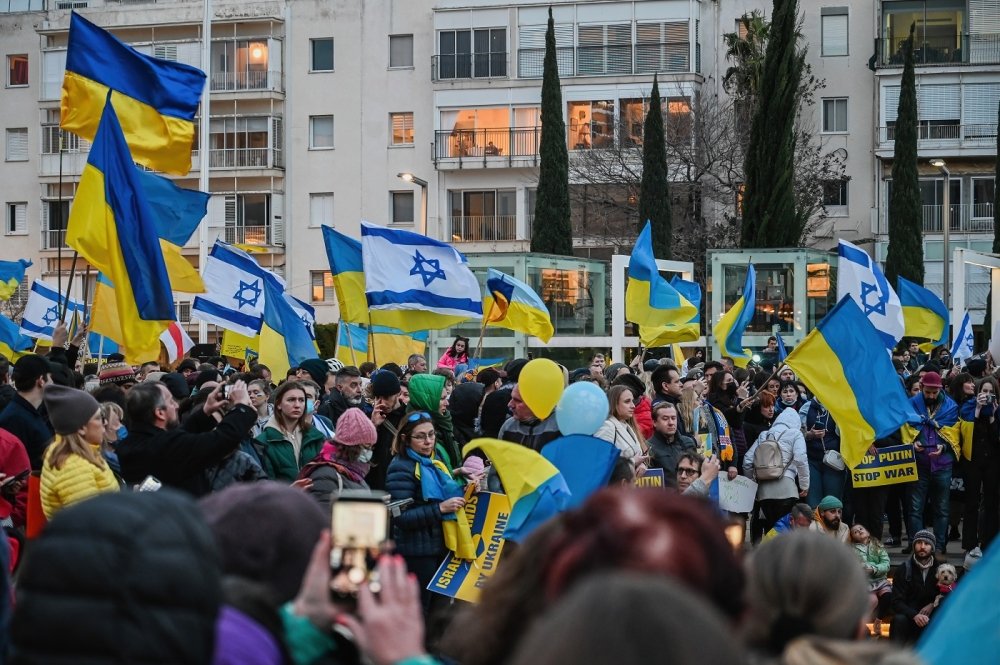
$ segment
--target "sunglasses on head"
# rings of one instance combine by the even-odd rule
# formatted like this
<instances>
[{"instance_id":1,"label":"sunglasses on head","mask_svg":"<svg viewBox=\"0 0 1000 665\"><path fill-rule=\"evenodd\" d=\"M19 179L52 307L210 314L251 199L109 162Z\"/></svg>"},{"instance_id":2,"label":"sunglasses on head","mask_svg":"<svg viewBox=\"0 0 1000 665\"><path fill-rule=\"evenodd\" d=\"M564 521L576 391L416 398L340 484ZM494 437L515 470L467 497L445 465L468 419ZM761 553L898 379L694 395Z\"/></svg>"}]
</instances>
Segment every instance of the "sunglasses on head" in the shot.
<instances>
[{"instance_id":1,"label":"sunglasses on head","mask_svg":"<svg viewBox=\"0 0 1000 665\"><path fill-rule=\"evenodd\" d=\"M407 418L407 422L415 422L421 419L432 419L429 413L423 411L411 413Z\"/></svg>"}]
</instances>

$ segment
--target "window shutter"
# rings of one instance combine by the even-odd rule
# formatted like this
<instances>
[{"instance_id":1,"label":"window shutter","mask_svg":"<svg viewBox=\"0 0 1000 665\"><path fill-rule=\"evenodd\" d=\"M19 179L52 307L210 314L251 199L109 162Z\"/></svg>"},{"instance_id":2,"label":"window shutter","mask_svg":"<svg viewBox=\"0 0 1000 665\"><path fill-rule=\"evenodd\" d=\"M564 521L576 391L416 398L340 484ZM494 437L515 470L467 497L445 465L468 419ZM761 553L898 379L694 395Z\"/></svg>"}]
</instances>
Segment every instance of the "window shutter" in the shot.
<instances>
[{"instance_id":1,"label":"window shutter","mask_svg":"<svg viewBox=\"0 0 1000 665\"><path fill-rule=\"evenodd\" d=\"M689 70L689 22L685 21L678 21L636 24L636 73L671 72L684 72Z\"/></svg>"},{"instance_id":2,"label":"window shutter","mask_svg":"<svg viewBox=\"0 0 1000 665\"><path fill-rule=\"evenodd\" d=\"M822 15L822 56L843 56L848 55L848 15L846 13L837 15Z\"/></svg>"},{"instance_id":3,"label":"window shutter","mask_svg":"<svg viewBox=\"0 0 1000 665\"><path fill-rule=\"evenodd\" d=\"M42 65L42 75L41 100L58 100L61 96L61 88L64 77L67 51L64 49L60 50L48 51L43 52Z\"/></svg>"},{"instance_id":4,"label":"window shutter","mask_svg":"<svg viewBox=\"0 0 1000 665\"><path fill-rule=\"evenodd\" d=\"M964 109L963 125L995 125L997 121L997 109L1000 102L1000 83L989 83L971 84L967 83L963 87Z\"/></svg>"},{"instance_id":5,"label":"window shutter","mask_svg":"<svg viewBox=\"0 0 1000 665\"><path fill-rule=\"evenodd\" d=\"M885 123L895 122L897 116L898 110L900 91L900 86L885 86L883 89L883 116Z\"/></svg>"},{"instance_id":6,"label":"window shutter","mask_svg":"<svg viewBox=\"0 0 1000 665\"><path fill-rule=\"evenodd\" d=\"M545 42L546 24L518 26L518 76L522 78L537 78L542 77ZM574 76L574 43L575 35L574 24L555 24L554 31L556 40L558 69L560 76Z\"/></svg>"},{"instance_id":7,"label":"window shutter","mask_svg":"<svg viewBox=\"0 0 1000 665\"><path fill-rule=\"evenodd\" d=\"M945 85L924 85L919 87L917 92L918 102L918 120L953 120L958 121L960 117L961 93L960 84L949 84Z\"/></svg>"},{"instance_id":8,"label":"window shutter","mask_svg":"<svg viewBox=\"0 0 1000 665\"><path fill-rule=\"evenodd\" d=\"M284 168L283 151L283 125L281 117L271 117L271 140L274 153L274 158L273 166L279 168Z\"/></svg>"},{"instance_id":9,"label":"window shutter","mask_svg":"<svg viewBox=\"0 0 1000 665\"><path fill-rule=\"evenodd\" d=\"M270 209L271 211L271 244L275 246L285 246L285 226L283 221L284 203L283 193L274 193L270 195L271 201Z\"/></svg>"},{"instance_id":10,"label":"window shutter","mask_svg":"<svg viewBox=\"0 0 1000 665\"><path fill-rule=\"evenodd\" d=\"M28 135L27 128L16 128L6 130L6 138L7 142L6 149L6 159L10 161L16 161L27 160L28 156Z\"/></svg>"},{"instance_id":11,"label":"window shutter","mask_svg":"<svg viewBox=\"0 0 1000 665\"><path fill-rule=\"evenodd\" d=\"M177 45L175 44L158 44L153 46L153 57L169 61L176 62L178 54Z\"/></svg>"},{"instance_id":12,"label":"window shutter","mask_svg":"<svg viewBox=\"0 0 1000 665\"><path fill-rule=\"evenodd\" d=\"M323 225L334 226L333 211L334 194L330 193L310 194L310 226L314 227L318 227Z\"/></svg>"}]
</instances>

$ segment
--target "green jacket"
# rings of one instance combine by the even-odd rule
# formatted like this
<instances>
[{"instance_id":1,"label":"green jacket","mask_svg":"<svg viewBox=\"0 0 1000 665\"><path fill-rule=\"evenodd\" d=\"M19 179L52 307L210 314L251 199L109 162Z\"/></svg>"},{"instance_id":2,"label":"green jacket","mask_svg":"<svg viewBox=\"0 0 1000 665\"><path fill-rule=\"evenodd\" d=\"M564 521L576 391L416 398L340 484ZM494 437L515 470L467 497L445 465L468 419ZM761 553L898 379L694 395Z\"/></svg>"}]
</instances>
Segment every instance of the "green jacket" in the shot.
<instances>
[{"instance_id":1,"label":"green jacket","mask_svg":"<svg viewBox=\"0 0 1000 665\"><path fill-rule=\"evenodd\" d=\"M410 400L407 408L407 412L425 411L431 415L437 437L436 446L438 453L438 458L442 460L450 471L462 463L460 449L454 437L453 424L451 414L448 410L443 414L439 413L441 399L446 383L445 377L439 375L425 374L418 374L411 377L408 385Z\"/></svg>"},{"instance_id":2,"label":"green jacket","mask_svg":"<svg viewBox=\"0 0 1000 665\"><path fill-rule=\"evenodd\" d=\"M319 454L325 441L325 437L317 428L313 427L303 432L303 436L299 459L295 459L293 446L280 431L273 427L266 427L255 439L263 445L262 464L267 475L273 480L290 483L297 479L300 469Z\"/></svg>"}]
</instances>

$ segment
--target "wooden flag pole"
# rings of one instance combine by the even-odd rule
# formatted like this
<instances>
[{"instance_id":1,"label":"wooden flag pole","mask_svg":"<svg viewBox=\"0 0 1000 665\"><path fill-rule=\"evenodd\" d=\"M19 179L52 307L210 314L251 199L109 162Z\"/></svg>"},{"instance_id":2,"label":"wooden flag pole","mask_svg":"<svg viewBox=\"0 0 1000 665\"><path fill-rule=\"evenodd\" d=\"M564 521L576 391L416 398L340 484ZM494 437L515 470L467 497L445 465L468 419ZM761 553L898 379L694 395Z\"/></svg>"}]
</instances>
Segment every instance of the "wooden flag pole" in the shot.
<instances>
[{"instance_id":1,"label":"wooden flag pole","mask_svg":"<svg viewBox=\"0 0 1000 665\"><path fill-rule=\"evenodd\" d=\"M378 364L376 353L373 326L371 318L371 311L369 308L368 315L369 324L368 333L368 338L369 342L368 351L368 355L373 363Z\"/></svg>"},{"instance_id":2,"label":"wooden flag pole","mask_svg":"<svg viewBox=\"0 0 1000 665\"><path fill-rule=\"evenodd\" d=\"M356 356L349 324L341 320L339 324L341 326L345 326L345 332L346 332L349 345L349 349L352 362L356 367L357 365ZM338 338L339 336L339 329L338 331Z\"/></svg>"},{"instance_id":3,"label":"wooden flag pole","mask_svg":"<svg viewBox=\"0 0 1000 665\"><path fill-rule=\"evenodd\" d=\"M474 357L475 360L480 360L482 352L484 338L486 333L487 326L495 306L495 299L492 298L490 307L486 315L483 320L477 345L476 353Z\"/></svg>"}]
</instances>

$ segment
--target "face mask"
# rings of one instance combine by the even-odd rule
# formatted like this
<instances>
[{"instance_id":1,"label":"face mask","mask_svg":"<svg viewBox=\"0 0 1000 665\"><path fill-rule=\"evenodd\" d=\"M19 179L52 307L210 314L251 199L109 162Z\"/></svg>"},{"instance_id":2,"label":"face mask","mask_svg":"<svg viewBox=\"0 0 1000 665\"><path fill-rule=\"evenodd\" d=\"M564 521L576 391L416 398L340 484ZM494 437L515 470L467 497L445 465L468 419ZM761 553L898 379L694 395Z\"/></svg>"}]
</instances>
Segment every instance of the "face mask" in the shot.
<instances>
[{"instance_id":1,"label":"face mask","mask_svg":"<svg viewBox=\"0 0 1000 665\"><path fill-rule=\"evenodd\" d=\"M373 454L373 448L363 448L358 458L358 462L368 464L372 458Z\"/></svg>"},{"instance_id":2,"label":"face mask","mask_svg":"<svg viewBox=\"0 0 1000 665\"><path fill-rule=\"evenodd\" d=\"M788 398L783 398L782 401L784 405L789 406L790 406L796 403L796 399L794 397L790 399Z\"/></svg>"},{"instance_id":3,"label":"face mask","mask_svg":"<svg viewBox=\"0 0 1000 665\"><path fill-rule=\"evenodd\" d=\"M735 383L731 383L726 388L726 393L731 396L735 396L739 387Z\"/></svg>"},{"instance_id":4,"label":"face mask","mask_svg":"<svg viewBox=\"0 0 1000 665\"><path fill-rule=\"evenodd\" d=\"M312 414L314 411L314 400L307 398L305 405L305 414Z\"/></svg>"},{"instance_id":5,"label":"face mask","mask_svg":"<svg viewBox=\"0 0 1000 665\"><path fill-rule=\"evenodd\" d=\"M120 441L124 439L128 436L128 432L127 428L123 425L121 425L116 432L117 439Z\"/></svg>"}]
</instances>

